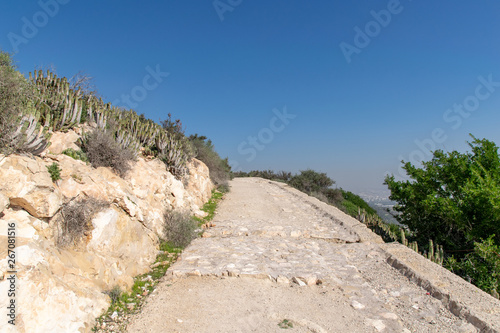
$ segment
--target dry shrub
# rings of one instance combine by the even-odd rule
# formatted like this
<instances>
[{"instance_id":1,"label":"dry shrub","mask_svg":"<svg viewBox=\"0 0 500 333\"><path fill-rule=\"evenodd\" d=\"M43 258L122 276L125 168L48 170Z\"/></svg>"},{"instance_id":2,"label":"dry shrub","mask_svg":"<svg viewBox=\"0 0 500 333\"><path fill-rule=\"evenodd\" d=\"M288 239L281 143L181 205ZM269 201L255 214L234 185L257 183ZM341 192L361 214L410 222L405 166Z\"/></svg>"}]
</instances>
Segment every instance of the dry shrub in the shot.
<instances>
[{"instance_id":1,"label":"dry shrub","mask_svg":"<svg viewBox=\"0 0 500 333\"><path fill-rule=\"evenodd\" d=\"M60 225L61 230L57 241L58 245L62 247L77 245L82 239L89 236L93 228L92 225L92 220L97 213L109 206L105 201L89 197L89 198L82 199L70 202L63 207L61 212L62 216L62 221Z\"/></svg>"},{"instance_id":2,"label":"dry shrub","mask_svg":"<svg viewBox=\"0 0 500 333\"><path fill-rule=\"evenodd\" d=\"M164 227L165 237L174 247L183 248L190 244L190 243L196 236L195 230L197 229L198 225L197 221L192 218L189 212L183 211L171 210L164 213L165 226Z\"/></svg>"},{"instance_id":3,"label":"dry shrub","mask_svg":"<svg viewBox=\"0 0 500 333\"><path fill-rule=\"evenodd\" d=\"M136 159L132 151L124 148L116 141L111 133L107 131L99 129L95 129L84 137L82 141L82 149L86 154L92 166L96 168L101 167L111 167L116 173L122 177L124 177L131 167L130 162Z\"/></svg>"}]
</instances>

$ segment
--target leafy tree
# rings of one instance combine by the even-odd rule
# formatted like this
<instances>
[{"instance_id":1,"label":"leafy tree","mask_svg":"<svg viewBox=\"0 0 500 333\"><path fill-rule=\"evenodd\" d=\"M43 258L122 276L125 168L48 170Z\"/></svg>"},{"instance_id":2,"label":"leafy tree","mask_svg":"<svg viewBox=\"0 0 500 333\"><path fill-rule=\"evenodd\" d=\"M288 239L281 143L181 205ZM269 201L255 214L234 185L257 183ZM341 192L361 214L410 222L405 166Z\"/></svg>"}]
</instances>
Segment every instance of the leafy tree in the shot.
<instances>
[{"instance_id":1,"label":"leafy tree","mask_svg":"<svg viewBox=\"0 0 500 333\"><path fill-rule=\"evenodd\" d=\"M386 177L385 182L391 192L390 199L399 203L393 208L400 213L398 220L409 227L418 242L424 244L430 239L434 239L438 243L444 245L449 252L473 250L474 243L482 239L486 239L493 234L500 235L500 158L498 154L498 147L492 142L485 139L479 140L472 136L473 140L469 145L473 152L462 153L455 151L448 153L438 150L434 152L431 160L423 163L422 168L418 168L407 161L403 166L411 180L405 181L396 181L393 175ZM493 240L498 244L500 239L497 235Z\"/></svg>"}]
</instances>

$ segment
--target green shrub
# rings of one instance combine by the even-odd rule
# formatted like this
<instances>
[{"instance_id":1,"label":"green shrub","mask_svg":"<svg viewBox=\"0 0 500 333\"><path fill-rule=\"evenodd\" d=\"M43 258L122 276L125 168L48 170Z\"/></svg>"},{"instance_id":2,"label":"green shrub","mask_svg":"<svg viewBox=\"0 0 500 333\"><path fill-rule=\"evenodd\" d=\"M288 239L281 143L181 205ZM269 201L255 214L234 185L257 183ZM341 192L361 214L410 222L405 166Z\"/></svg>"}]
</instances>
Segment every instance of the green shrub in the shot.
<instances>
[{"instance_id":1,"label":"green shrub","mask_svg":"<svg viewBox=\"0 0 500 333\"><path fill-rule=\"evenodd\" d=\"M46 166L49 173L53 182L57 181L57 180L61 179L61 177L60 172L62 171L57 163L53 162L50 166Z\"/></svg>"},{"instance_id":2,"label":"green shrub","mask_svg":"<svg viewBox=\"0 0 500 333\"><path fill-rule=\"evenodd\" d=\"M337 206L338 205L344 200L343 193L341 189L332 189L330 188L325 190L324 189L323 194L328 198L328 202Z\"/></svg>"},{"instance_id":3,"label":"green shrub","mask_svg":"<svg viewBox=\"0 0 500 333\"><path fill-rule=\"evenodd\" d=\"M223 159L221 158L214 148L213 143L204 136L199 136L196 134L190 136L190 140L194 148L195 157L205 163L209 169L211 179L214 184L218 185L222 185L228 190L227 182L231 179L231 168L229 165L227 158Z\"/></svg>"},{"instance_id":4,"label":"green shrub","mask_svg":"<svg viewBox=\"0 0 500 333\"><path fill-rule=\"evenodd\" d=\"M346 200L344 200L341 204L340 208L346 213L349 215L354 217L358 215L358 206L350 201Z\"/></svg>"},{"instance_id":5,"label":"green shrub","mask_svg":"<svg viewBox=\"0 0 500 333\"><path fill-rule=\"evenodd\" d=\"M123 148L115 139L111 133L113 132L100 129L94 129L93 131L85 135L81 141L82 149L85 153L92 166L96 168L101 167L111 167L119 176L124 177L131 167L129 163L135 160L135 155L131 150Z\"/></svg>"},{"instance_id":6,"label":"green shrub","mask_svg":"<svg viewBox=\"0 0 500 333\"><path fill-rule=\"evenodd\" d=\"M93 217L109 205L104 201L90 197L88 198L70 202L62 207L61 214L62 220L60 224L60 231L57 240L58 245L63 247L67 246L76 245L85 237L90 235L93 227L91 222Z\"/></svg>"},{"instance_id":7,"label":"green shrub","mask_svg":"<svg viewBox=\"0 0 500 333\"><path fill-rule=\"evenodd\" d=\"M64 154L71 157L76 160L80 160L84 162L89 162L88 158L86 154L86 153L81 150L75 150L71 148L69 148L61 152Z\"/></svg>"},{"instance_id":8,"label":"green shrub","mask_svg":"<svg viewBox=\"0 0 500 333\"><path fill-rule=\"evenodd\" d=\"M299 190L309 194L313 192L322 192L332 186L335 182L326 175L326 173L320 173L310 169L308 170L300 171L300 174L294 176L290 179L289 184Z\"/></svg>"},{"instance_id":9,"label":"green shrub","mask_svg":"<svg viewBox=\"0 0 500 333\"><path fill-rule=\"evenodd\" d=\"M189 212L180 211L174 210L164 212L164 231L167 241L177 248L183 248L190 244L190 243L196 236L196 230L198 226L198 222L192 218Z\"/></svg>"},{"instance_id":10,"label":"green shrub","mask_svg":"<svg viewBox=\"0 0 500 333\"><path fill-rule=\"evenodd\" d=\"M500 247L494 243L493 238L494 240L495 235L491 235L487 240L481 240L481 242L475 242L474 247L474 252L467 254L464 258L457 260L453 257L449 257L445 265L453 272L477 286L483 290L488 292L497 298L499 298L500 288Z\"/></svg>"},{"instance_id":11,"label":"green shrub","mask_svg":"<svg viewBox=\"0 0 500 333\"><path fill-rule=\"evenodd\" d=\"M21 117L33 109L33 103L34 89L22 74L16 70L10 55L6 52L0 51L0 153L8 155L9 154L22 149L24 142L21 140L13 140L13 136L20 124Z\"/></svg>"},{"instance_id":12,"label":"green shrub","mask_svg":"<svg viewBox=\"0 0 500 333\"><path fill-rule=\"evenodd\" d=\"M377 215L377 213L375 209L374 209L365 202L362 198L355 194L351 192L342 190L342 192L344 199L365 210L368 214L373 215Z\"/></svg>"}]
</instances>

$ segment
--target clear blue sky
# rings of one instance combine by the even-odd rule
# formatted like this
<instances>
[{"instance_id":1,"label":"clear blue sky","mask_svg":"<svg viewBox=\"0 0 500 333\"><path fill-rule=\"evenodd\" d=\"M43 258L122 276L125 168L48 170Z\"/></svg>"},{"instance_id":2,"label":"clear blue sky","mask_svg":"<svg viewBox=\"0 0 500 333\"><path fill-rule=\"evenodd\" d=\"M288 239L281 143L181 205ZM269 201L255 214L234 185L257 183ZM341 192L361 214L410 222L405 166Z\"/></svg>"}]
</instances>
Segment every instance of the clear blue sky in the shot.
<instances>
[{"instance_id":1,"label":"clear blue sky","mask_svg":"<svg viewBox=\"0 0 500 333\"><path fill-rule=\"evenodd\" d=\"M243 170L268 169L297 171L309 168L328 173L341 187L356 191L385 188L382 184L385 172L398 173L401 159L417 161L430 148L465 150L468 133L500 143L500 82L500 47L500 1L418 0L308 1L300 0L142 1L64 0L20 1L3 1L0 5L0 47L5 51L19 51L14 57L19 69L26 74L34 68L54 65L60 76L71 76L81 69L93 76L98 90L107 101L119 101L123 105L122 95L134 95L134 109L154 120L165 119L168 113L182 120L188 134L199 133L211 138L220 154L228 157ZM275 112L283 113L284 107L292 119L275 119ZM149 74L148 70L162 72L157 82ZM467 109L453 110L454 104L464 104ZM426 140L422 150L414 140Z\"/></svg>"}]
</instances>

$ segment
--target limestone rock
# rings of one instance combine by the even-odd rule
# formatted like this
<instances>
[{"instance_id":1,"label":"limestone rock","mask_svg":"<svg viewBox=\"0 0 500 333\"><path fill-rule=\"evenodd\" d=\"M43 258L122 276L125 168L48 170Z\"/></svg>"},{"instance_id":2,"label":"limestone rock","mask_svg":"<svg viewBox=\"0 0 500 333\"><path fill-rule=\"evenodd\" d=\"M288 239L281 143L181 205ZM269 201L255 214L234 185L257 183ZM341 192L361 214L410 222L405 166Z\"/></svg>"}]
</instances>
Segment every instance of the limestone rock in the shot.
<instances>
[{"instance_id":1,"label":"limestone rock","mask_svg":"<svg viewBox=\"0 0 500 333\"><path fill-rule=\"evenodd\" d=\"M188 163L189 173L189 178L188 183L186 189L189 194L194 198L194 203L200 207L206 202L210 199L212 190L214 186L209 176L209 170L207 166L202 162L194 158Z\"/></svg>"},{"instance_id":2,"label":"limestone rock","mask_svg":"<svg viewBox=\"0 0 500 333\"><path fill-rule=\"evenodd\" d=\"M293 276L292 281L302 287L307 285L306 284L306 283L299 278L298 277L294 277Z\"/></svg>"},{"instance_id":3,"label":"limestone rock","mask_svg":"<svg viewBox=\"0 0 500 333\"><path fill-rule=\"evenodd\" d=\"M80 147L77 146L76 143L80 137L74 130L70 130L67 132L57 132L53 133L50 139L50 145L48 149L51 154L61 154L65 150L69 148L76 150L80 150Z\"/></svg>"},{"instance_id":4,"label":"limestone rock","mask_svg":"<svg viewBox=\"0 0 500 333\"><path fill-rule=\"evenodd\" d=\"M280 275L281 276L278 276L276 281L278 282L276 283L284 284L288 284L290 283L289 279L284 276Z\"/></svg>"},{"instance_id":5,"label":"limestone rock","mask_svg":"<svg viewBox=\"0 0 500 333\"><path fill-rule=\"evenodd\" d=\"M7 208L9 204L9 200L6 196L1 193L0 194L0 213L1 213Z\"/></svg>"},{"instance_id":6,"label":"limestone rock","mask_svg":"<svg viewBox=\"0 0 500 333\"><path fill-rule=\"evenodd\" d=\"M108 307L110 300L103 292L117 285L124 289L132 287L134 276L147 272L156 258L159 237L163 237L164 211L179 207L195 212L210 198L212 186L206 166L200 161L190 164L190 180L186 186L167 171L161 161L138 158L125 178L118 177L110 168L94 168L90 165L65 155L53 155L45 154L45 158L12 155L0 158L0 225L15 221L16 227L16 250L19 293L16 297L17 303L31 306L19 306L16 327L19 332L90 332L96 318ZM61 208L70 201L83 200L89 197L101 199L109 205L93 217L91 230L76 247L69 245L65 247L55 245L64 226ZM68 148L79 149L74 144L78 138L78 133L70 131L66 133L54 133L50 153L57 154ZM0 252L0 304L7 304L7 282L4 278L7 265L7 252L4 247ZM61 180L53 183L46 167L56 161L61 169ZM7 227L0 230L0 244L7 244Z\"/></svg>"},{"instance_id":7,"label":"limestone rock","mask_svg":"<svg viewBox=\"0 0 500 333\"><path fill-rule=\"evenodd\" d=\"M0 162L0 192L5 197L9 198L10 205L23 208L35 217L51 217L56 213L63 203L63 198L61 193L52 181L46 166L50 164L45 162L39 158L32 158L24 156L11 155Z\"/></svg>"}]
</instances>

